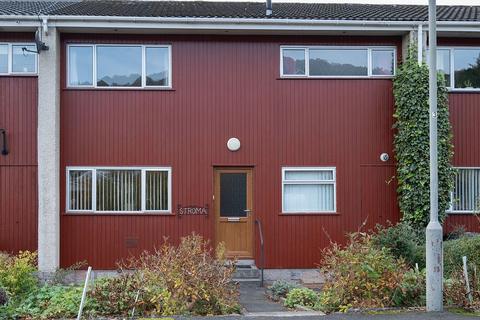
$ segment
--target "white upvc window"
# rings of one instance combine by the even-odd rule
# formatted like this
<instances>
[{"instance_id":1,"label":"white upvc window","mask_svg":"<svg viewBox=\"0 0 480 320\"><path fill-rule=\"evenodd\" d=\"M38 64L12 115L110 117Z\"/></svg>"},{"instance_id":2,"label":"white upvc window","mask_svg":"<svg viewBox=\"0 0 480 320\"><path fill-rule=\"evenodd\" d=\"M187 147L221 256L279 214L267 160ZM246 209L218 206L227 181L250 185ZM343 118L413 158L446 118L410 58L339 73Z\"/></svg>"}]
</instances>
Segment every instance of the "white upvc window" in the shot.
<instances>
[{"instance_id":1,"label":"white upvc window","mask_svg":"<svg viewBox=\"0 0 480 320\"><path fill-rule=\"evenodd\" d=\"M73 213L171 213L171 168L149 167L67 167L67 192L66 202L67 212Z\"/></svg>"},{"instance_id":2,"label":"white upvc window","mask_svg":"<svg viewBox=\"0 0 480 320\"><path fill-rule=\"evenodd\" d=\"M69 44L67 47L67 87L72 88L98 88L121 89L130 89L149 88L168 89L172 87L172 68L171 45L111 44Z\"/></svg>"},{"instance_id":3,"label":"white upvc window","mask_svg":"<svg viewBox=\"0 0 480 320\"><path fill-rule=\"evenodd\" d=\"M480 47L458 47L444 47L442 46L437 48L437 70L441 72L445 75L446 85L451 91L480 91ZM427 51L427 64L429 59L428 50Z\"/></svg>"},{"instance_id":4,"label":"white upvc window","mask_svg":"<svg viewBox=\"0 0 480 320\"><path fill-rule=\"evenodd\" d=\"M38 71L38 55L36 52L36 45L33 43L6 43L0 42L0 76L5 75L37 75Z\"/></svg>"},{"instance_id":5,"label":"white upvc window","mask_svg":"<svg viewBox=\"0 0 480 320\"><path fill-rule=\"evenodd\" d=\"M284 167L282 170L282 212L287 214L290 213L336 213L336 169L332 167Z\"/></svg>"},{"instance_id":6,"label":"white upvc window","mask_svg":"<svg viewBox=\"0 0 480 320\"><path fill-rule=\"evenodd\" d=\"M298 77L303 78L307 77L312 78L370 78L385 77L390 78L395 75L396 63L396 47L390 46L280 46L280 73L281 77L290 78Z\"/></svg>"},{"instance_id":7,"label":"white upvc window","mask_svg":"<svg viewBox=\"0 0 480 320\"><path fill-rule=\"evenodd\" d=\"M480 168L472 168L464 167L462 168L456 168L457 170L454 181L454 187L451 193L451 201L449 211L451 213L480 213Z\"/></svg>"}]
</instances>

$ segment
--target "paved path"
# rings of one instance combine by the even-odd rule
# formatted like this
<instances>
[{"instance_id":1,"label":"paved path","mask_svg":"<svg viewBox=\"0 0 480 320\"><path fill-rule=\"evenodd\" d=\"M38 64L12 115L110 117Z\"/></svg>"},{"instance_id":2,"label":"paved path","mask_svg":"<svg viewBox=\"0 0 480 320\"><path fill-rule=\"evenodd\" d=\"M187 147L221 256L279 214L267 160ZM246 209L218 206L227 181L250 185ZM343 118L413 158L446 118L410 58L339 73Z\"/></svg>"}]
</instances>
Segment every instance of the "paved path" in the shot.
<instances>
[{"instance_id":1,"label":"paved path","mask_svg":"<svg viewBox=\"0 0 480 320\"><path fill-rule=\"evenodd\" d=\"M447 312L443 313L407 312L398 313L366 314L355 313L322 315L316 312L311 312L291 311L282 306L282 304L273 302L266 297L264 289L259 287L257 283L244 282L240 284L240 304L243 306L244 315L206 317L175 317L175 319L222 320L248 320L252 319L265 320L299 320L303 319L312 320L384 320L458 320L480 320L480 317L470 316L466 316Z\"/></svg>"},{"instance_id":2,"label":"paved path","mask_svg":"<svg viewBox=\"0 0 480 320\"><path fill-rule=\"evenodd\" d=\"M288 310L280 303L274 302L267 298L264 288L259 287L258 282L240 282L240 296L239 301L245 311L249 313L264 312L282 312Z\"/></svg>"},{"instance_id":3,"label":"paved path","mask_svg":"<svg viewBox=\"0 0 480 320\"><path fill-rule=\"evenodd\" d=\"M384 319L389 320L479 320L480 317L471 316L467 316L451 313L432 313L434 314L419 312L408 313L390 314L378 314L374 315L362 314L334 314L323 316L300 316L296 317L288 316L277 317L267 316L256 316L252 317L246 316L225 316L207 317L177 318L178 319L182 319L215 320L248 320L252 319L265 320L295 320L299 319L316 320L380 320Z\"/></svg>"}]
</instances>

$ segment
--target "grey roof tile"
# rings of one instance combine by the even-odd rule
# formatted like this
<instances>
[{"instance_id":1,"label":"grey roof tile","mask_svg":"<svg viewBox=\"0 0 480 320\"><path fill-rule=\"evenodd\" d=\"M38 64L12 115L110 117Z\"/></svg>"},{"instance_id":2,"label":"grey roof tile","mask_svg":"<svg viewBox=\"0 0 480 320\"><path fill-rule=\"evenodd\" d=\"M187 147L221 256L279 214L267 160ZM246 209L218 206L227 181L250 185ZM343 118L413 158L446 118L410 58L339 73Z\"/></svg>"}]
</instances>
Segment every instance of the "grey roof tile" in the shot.
<instances>
[{"instance_id":1,"label":"grey roof tile","mask_svg":"<svg viewBox=\"0 0 480 320\"><path fill-rule=\"evenodd\" d=\"M46 14L50 15L91 16L119 16L142 17L171 17L246 18L306 19L321 20L361 20L384 21L426 21L428 17L428 11L426 6L412 5L381 5L326 3L273 3L273 13L269 18L265 14L265 4L261 2L228 2L184 1L137 1L115 0L90 0L30 1L18 0L8 1L0 0L0 15L33 15ZM438 6L438 20L449 21L480 21L480 7L474 6Z\"/></svg>"}]
</instances>

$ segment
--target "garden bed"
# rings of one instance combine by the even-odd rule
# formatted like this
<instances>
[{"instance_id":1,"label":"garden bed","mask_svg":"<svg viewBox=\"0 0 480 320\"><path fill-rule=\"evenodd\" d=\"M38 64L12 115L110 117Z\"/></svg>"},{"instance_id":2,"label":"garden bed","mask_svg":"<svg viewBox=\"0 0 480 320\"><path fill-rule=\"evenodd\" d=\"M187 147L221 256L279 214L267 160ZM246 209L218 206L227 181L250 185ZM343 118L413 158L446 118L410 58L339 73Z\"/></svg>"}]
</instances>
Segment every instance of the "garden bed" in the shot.
<instances>
[{"instance_id":1,"label":"garden bed","mask_svg":"<svg viewBox=\"0 0 480 320\"><path fill-rule=\"evenodd\" d=\"M119 265L120 271L117 276L96 279L87 292L83 313L86 317L108 317L141 316L150 317L176 315L219 315L239 313L238 296L238 289L232 278L236 266L226 263L224 248L220 246L213 252L208 242L196 234L182 239L178 246L173 246L167 243L153 253L144 252L140 257L125 262ZM42 286L35 275L36 267L36 254L27 252L23 252L16 256L1 254L0 259L0 319L27 318L43 319L76 317L78 312L83 290L82 286L63 284L62 278L67 273L63 270Z\"/></svg>"}]
</instances>

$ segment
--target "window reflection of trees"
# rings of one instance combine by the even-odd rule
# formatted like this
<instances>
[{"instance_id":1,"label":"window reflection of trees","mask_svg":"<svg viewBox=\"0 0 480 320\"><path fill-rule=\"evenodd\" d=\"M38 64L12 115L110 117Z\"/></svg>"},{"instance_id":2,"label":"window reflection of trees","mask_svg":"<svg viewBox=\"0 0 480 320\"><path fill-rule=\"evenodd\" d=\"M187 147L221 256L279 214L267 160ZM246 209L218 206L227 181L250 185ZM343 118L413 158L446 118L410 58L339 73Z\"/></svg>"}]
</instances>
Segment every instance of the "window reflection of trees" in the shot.
<instances>
[{"instance_id":1,"label":"window reflection of trees","mask_svg":"<svg viewBox=\"0 0 480 320\"><path fill-rule=\"evenodd\" d=\"M470 63L468 68L458 69L460 70L455 70L455 88L480 88L480 52L476 58L474 63Z\"/></svg>"},{"instance_id":2,"label":"window reflection of trees","mask_svg":"<svg viewBox=\"0 0 480 320\"><path fill-rule=\"evenodd\" d=\"M327 76L331 75L348 76L364 76L368 74L367 66L361 66L345 63L331 63L324 59L317 58L315 59L310 59L310 75L323 75Z\"/></svg>"}]
</instances>

